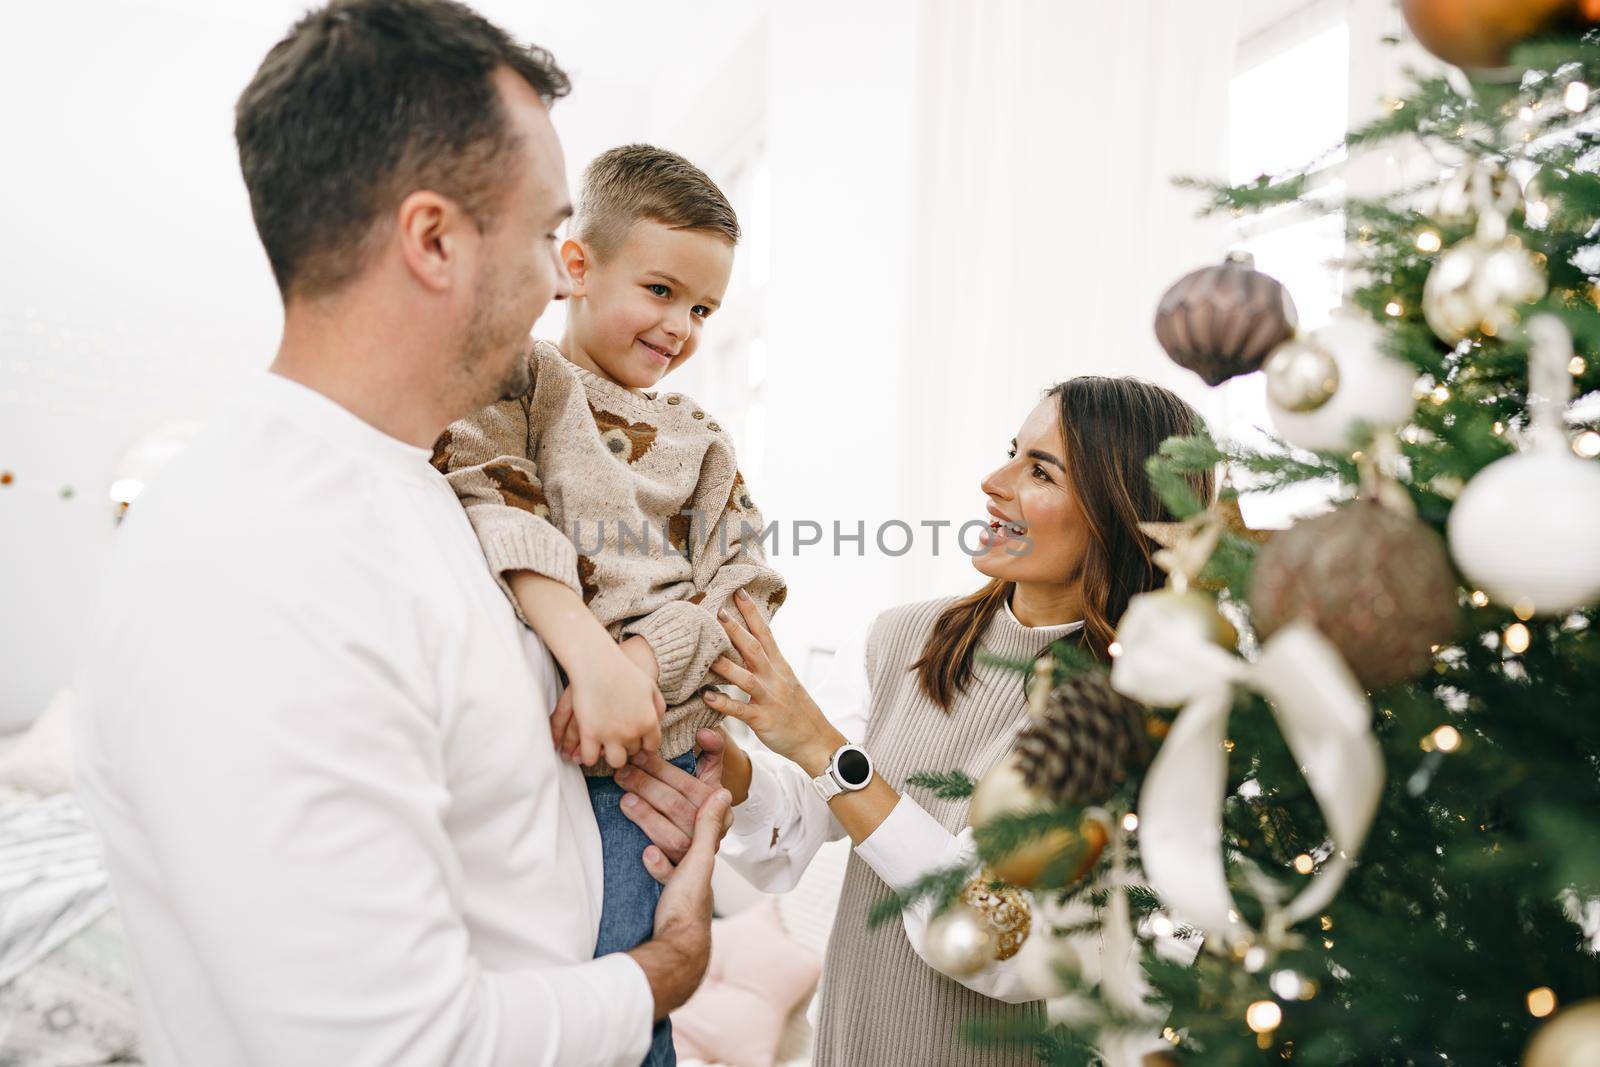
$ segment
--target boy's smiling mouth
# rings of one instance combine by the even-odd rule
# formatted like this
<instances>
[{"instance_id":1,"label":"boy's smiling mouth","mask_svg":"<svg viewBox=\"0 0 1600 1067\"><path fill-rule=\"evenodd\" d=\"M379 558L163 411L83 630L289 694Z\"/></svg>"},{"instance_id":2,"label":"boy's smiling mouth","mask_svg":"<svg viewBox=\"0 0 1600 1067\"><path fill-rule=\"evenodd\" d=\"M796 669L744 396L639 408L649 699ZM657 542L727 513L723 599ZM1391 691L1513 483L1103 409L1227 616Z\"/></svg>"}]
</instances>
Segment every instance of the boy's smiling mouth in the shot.
<instances>
[{"instance_id":1,"label":"boy's smiling mouth","mask_svg":"<svg viewBox=\"0 0 1600 1067\"><path fill-rule=\"evenodd\" d=\"M650 353L664 365L670 364L671 360L674 358L673 354L662 348L641 339L637 339L639 344L646 348Z\"/></svg>"}]
</instances>

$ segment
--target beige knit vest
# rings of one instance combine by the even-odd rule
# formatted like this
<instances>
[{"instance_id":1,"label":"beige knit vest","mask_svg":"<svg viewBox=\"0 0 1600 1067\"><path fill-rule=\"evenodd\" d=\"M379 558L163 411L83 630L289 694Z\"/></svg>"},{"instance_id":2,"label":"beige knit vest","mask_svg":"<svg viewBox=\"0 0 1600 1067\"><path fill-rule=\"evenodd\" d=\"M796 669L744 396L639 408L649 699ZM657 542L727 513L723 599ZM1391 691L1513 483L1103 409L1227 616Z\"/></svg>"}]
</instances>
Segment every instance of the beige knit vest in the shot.
<instances>
[{"instance_id":1,"label":"beige knit vest","mask_svg":"<svg viewBox=\"0 0 1600 1067\"><path fill-rule=\"evenodd\" d=\"M969 1023L1034 1019L1041 1010L1039 1003L1011 1005L975 993L929 967L913 950L899 920L868 930L868 914L890 891L858 855L851 855L827 952L814 1063L819 1067L1008 1067L1037 1063L1026 1045L978 1047L962 1035ZM922 695L909 666L918 658L938 616L953 600L942 599L893 608L878 618L869 636L865 657L872 698L865 745L880 775L896 790L916 801L950 832L959 833L966 825L967 799L939 799L926 789L906 786L905 778L921 771L959 770L976 779L1008 752L1027 715L1023 673L975 657L973 677L947 713ZM1070 625L1027 629L1002 610L980 640L981 649L1008 660L1030 660L1073 629Z\"/></svg>"}]
</instances>

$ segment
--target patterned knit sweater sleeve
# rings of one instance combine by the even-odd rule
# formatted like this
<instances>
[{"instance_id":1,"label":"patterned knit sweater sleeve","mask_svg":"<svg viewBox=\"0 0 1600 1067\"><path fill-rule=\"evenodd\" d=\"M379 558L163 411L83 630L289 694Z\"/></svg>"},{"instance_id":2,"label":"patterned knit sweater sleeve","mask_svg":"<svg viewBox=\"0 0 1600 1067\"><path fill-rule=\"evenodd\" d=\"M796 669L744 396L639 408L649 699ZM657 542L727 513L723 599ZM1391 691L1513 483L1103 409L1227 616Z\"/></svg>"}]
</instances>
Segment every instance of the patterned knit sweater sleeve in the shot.
<instances>
[{"instance_id":1,"label":"patterned knit sweater sleeve","mask_svg":"<svg viewBox=\"0 0 1600 1067\"><path fill-rule=\"evenodd\" d=\"M715 615L725 604L739 618L730 598L741 588L750 596L757 611L768 623L788 594L784 577L769 565L762 546L764 522L734 461L730 447L725 454L709 454L694 496L688 548L696 593L690 599L671 602L625 625L623 635L643 635L650 643L659 663L659 687L668 706L683 702L708 685L718 684L720 677L712 675L710 667L720 656L741 662Z\"/></svg>"},{"instance_id":2,"label":"patterned knit sweater sleeve","mask_svg":"<svg viewBox=\"0 0 1600 1067\"><path fill-rule=\"evenodd\" d=\"M578 555L571 541L553 524L530 441L530 394L521 398L502 401L451 425L435 445L432 462L446 477L465 508L493 575L523 622L528 624L508 584L507 575L522 569L562 582L582 595L578 572Z\"/></svg>"}]
</instances>

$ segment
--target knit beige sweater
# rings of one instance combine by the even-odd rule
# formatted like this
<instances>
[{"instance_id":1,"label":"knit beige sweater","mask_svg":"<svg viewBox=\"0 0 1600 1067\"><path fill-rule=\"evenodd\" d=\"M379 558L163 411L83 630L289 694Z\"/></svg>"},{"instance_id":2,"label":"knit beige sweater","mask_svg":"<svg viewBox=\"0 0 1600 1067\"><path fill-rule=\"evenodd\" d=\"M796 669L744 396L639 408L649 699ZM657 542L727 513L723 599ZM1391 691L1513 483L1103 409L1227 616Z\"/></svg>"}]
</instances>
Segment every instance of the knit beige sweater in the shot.
<instances>
[{"instance_id":1,"label":"knit beige sweater","mask_svg":"<svg viewBox=\"0 0 1600 1067\"><path fill-rule=\"evenodd\" d=\"M718 722L699 694L721 680L708 669L720 655L739 661L715 615L737 589L745 589L767 619L786 597L785 580L767 564L760 540L764 524L739 473L729 433L689 398L677 393L636 393L582 369L565 358L554 344L539 341L530 357L533 383L524 397L503 401L452 425L435 445L433 462L447 477L465 507L491 570L524 622L506 577L523 569L563 582L579 593L601 624L618 640L636 634L648 639L659 665L659 685L666 705L661 753L670 759L692 749L696 729Z\"/></svg>"}]
</instances>

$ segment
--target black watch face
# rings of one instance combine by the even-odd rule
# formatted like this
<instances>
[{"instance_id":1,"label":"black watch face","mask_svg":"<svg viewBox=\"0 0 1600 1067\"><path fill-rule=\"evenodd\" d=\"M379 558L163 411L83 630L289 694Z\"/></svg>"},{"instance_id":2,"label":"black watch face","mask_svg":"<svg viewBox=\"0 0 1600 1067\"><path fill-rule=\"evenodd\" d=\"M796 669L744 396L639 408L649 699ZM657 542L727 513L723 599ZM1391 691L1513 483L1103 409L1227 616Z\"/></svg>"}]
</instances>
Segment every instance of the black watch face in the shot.
<instances>
[{"instance_id":1,"label":"black watch face","mask_svg":"<svg viewBox=\"0 0 1600 1067\"><path fill-rule=\"evenodd\" d=\"M870 776L870 762L865 753L856 749L847 749L838 755L837 772L841 780L849 786L861 786L866 784Z\"/></svg>"}]
</instances>

